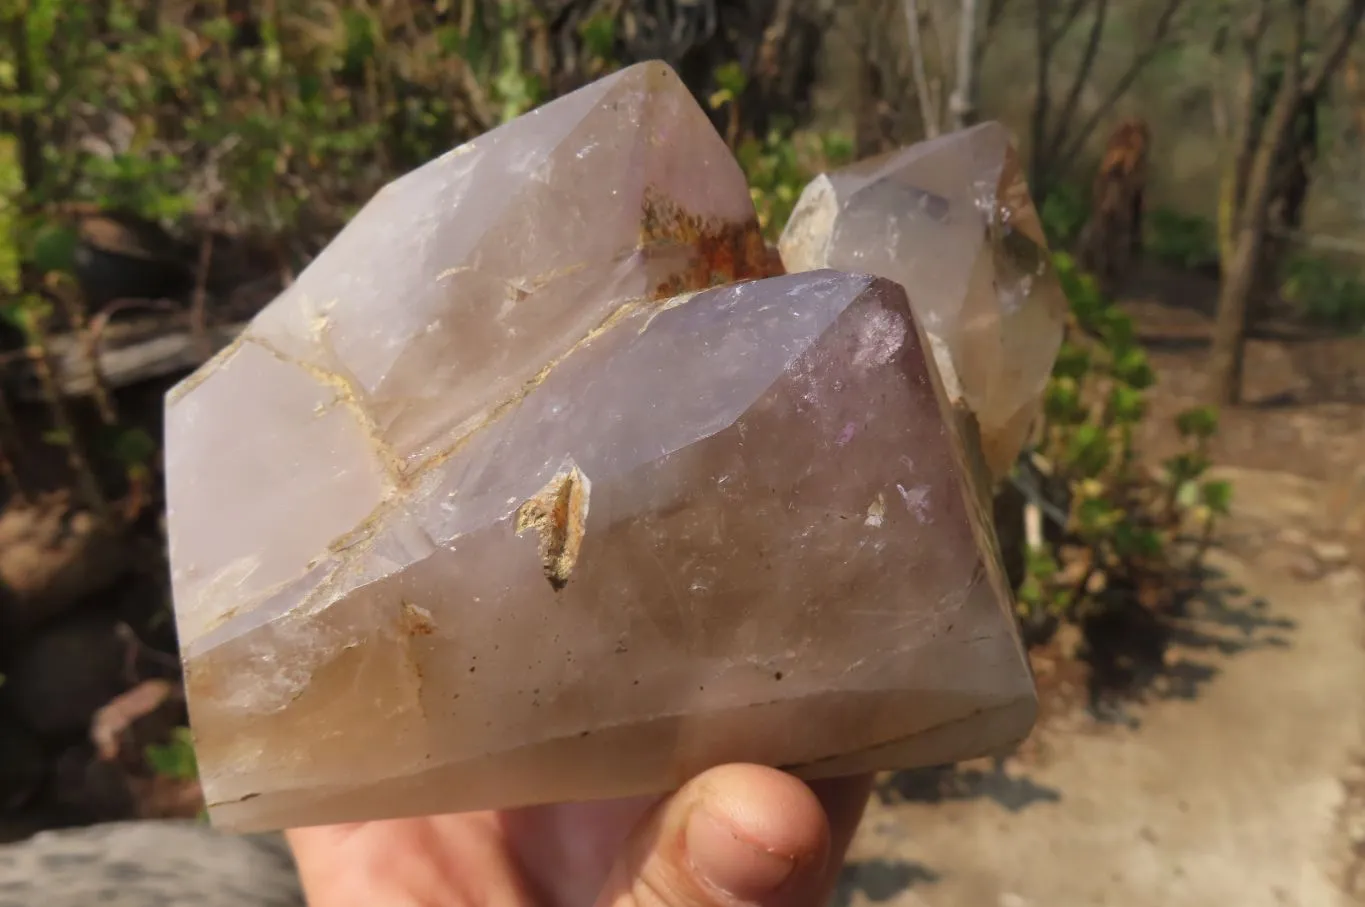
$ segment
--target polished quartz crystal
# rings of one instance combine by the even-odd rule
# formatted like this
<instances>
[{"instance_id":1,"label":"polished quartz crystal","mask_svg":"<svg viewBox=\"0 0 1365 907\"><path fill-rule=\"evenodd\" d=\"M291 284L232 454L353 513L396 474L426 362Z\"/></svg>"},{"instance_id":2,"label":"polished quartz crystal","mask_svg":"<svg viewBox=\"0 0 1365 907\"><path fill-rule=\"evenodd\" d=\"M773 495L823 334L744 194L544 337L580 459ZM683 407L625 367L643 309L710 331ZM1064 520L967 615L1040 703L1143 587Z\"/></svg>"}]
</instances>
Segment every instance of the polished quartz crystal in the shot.
<instances>
[{"instance_id":1,"label":"polished quartz crystal","mask_svg":"<svg viewBox=\"0 0 1365 907\"><path fill-rule=\"evenodd\" d=\"M824 270L774 278L740 170L704 116L668 68L652 63L628 69L504 126L386 188L236 342L168 396L166 457L173 584L200 775L214 822L246 830L665 791L707 766L740 759L787 767L806 776L949 762L1004 747L1028 733L1036 703L987 516L969 481L963 437L948 412L945 386L900 285L884 279Z\"/></svg>"},{"instance_id":2,"label":"polished quartz crystal","mask_svg":"<svg viewBox=\"0 0 1365 907\"><path fill-rule=\"evenodd\" d=\"M866 276L815 272L739 284L626 308L498 407L498 415L406 481L273 588L246 597L239 567L207 584L222 616L186 646L187 680L203 781L215 820L234 828L255 828L633 794L666 789L711 764L738 759L787 766L809 775L955 761L1020 739L1032 724L1034 695L985 514L965 486L960 449L932 363L899 285ZM179 445L202 424L230 415L243 436L268 435L304 481L342 486L384 452L317 434L334 407L313 415L306 400L261 395L262 382L285 377L274 355L250 339L172 407ZM239 505L217 513L177 511L171 532L274 507L276 523L258 540L263 551L305 522L287 492L291 478L279 472L238 483ZM222 476L241 445L199 451L202 474Z\"/></svg>"},{"instance_id":3,"label":"polished quartz crystal","mask_svg":"<svg viewBox=\"0 0 1365 907\"><path fill-rule=\"evenodd\" d=\"M1025 443L1062 340L1067 301L1053 272L1047 245L1009 132L998 123L987 123L895 151L816 178L803 192L780 241L781 256L788 271L828 268L873 273L904 285L923 329L929 334L951 400L978 436L985 467L995 479L1006 474Z\"/></svg>"}]
</instances>

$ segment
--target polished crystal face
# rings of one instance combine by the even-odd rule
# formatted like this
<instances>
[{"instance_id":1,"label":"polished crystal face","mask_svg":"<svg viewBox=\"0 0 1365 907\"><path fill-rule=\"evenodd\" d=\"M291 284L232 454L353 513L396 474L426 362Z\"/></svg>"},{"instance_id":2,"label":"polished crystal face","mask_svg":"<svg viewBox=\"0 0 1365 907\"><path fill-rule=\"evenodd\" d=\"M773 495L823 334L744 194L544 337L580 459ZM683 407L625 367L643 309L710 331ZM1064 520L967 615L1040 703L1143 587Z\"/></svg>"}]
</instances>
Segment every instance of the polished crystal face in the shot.
<instances>
[{"instance_id":1,"label":"polished crystal face","mask_svg":"<svg viewBox=\"0 0 1365 907\"><path fill-rule=\"evenodd\" d=\"M985 511L969 488L967 454L929 345L897 283L830 270L772 277L742 174L701 111L666 66L644 63L543 107L406 176L382 192L234 345L171 393L167 406L167 473L174 594L202 782L215 822L243 830L658 792L710 765L740 759L790 767L808 776L955 761L1019 740L1033 722L1034 696Z\"/></svg>"},{"instance_id":2,"label":"polished crystal face","mask_svg":"<svg viewBox=\"0 0 1365 907\"><path fill-rule=\"evenodd\" d=\"M986 463L996 478L1007 472L1024 444L1061 343L1067 308L1009 131L997 123L989 123L904 148L816 178L804 191L780 242L783 261L789 271L828 268L873 273L905 286L918 320L935 344L938 362L951 396L975 417Z\"/></svg>"}]
</instances>

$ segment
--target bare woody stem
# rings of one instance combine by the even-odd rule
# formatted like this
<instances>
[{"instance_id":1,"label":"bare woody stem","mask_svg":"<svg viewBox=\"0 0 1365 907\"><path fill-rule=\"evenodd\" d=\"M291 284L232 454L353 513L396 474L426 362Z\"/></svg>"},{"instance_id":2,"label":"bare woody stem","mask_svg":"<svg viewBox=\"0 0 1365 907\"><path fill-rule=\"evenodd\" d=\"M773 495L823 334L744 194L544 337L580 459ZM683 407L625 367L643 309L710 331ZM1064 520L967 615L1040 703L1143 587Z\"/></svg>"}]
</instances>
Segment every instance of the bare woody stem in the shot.
<instances>
[{"instance_id":1,"label":"bare woody stem","mask_svg":"<svg viewBox=\"0 0 1365 907\"><path fill-rule=\"evenodd\" d=\"M17 469L15 459L21 448L17 427L8 400L0 390L0 470L3 474L7 488L15 499L22 500L26 497Z\"/></svg>"},{"instance_id":2,"label":"bare woody stem","mask_svg":"<svg viewBox=\"0 0 1365 907\"><path fill-rule=\"evenodd\" d=\"M69 466L74 476L78 490L86 503L101 521L108 524L111 517L109 505L89 461L84 454L48 358L46 333L39 313L29 309L24 311L22 317L28 341L27 353L42 387L43 395L48 406L53 426L62 437Z\"/></svg>"},{"instance_id":3,"label":"bare woody stem","mask_svg":"<svg viewBox=\"0 0 1365 907\"><path fill-rule=\"evenodd\" d=\"M926 66L923 39L920 26L918 0L904 0L905 17L907 21L912 71L920 113L927 138L932 138L940 135L939 116L931 97Z\"/></svg>"}]
</instances>

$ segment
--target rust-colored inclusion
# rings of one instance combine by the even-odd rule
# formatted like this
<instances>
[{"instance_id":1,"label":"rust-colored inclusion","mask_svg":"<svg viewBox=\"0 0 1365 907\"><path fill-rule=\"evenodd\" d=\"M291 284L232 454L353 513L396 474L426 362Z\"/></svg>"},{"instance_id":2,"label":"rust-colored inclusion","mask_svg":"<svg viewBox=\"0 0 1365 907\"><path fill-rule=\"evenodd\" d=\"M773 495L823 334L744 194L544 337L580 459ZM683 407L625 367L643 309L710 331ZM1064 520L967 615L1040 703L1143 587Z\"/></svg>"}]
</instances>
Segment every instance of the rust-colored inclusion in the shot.
<instances>
[{"instance_id":1,"label":"rust-colored inclusion","mask_svg":"<svg viewBox=\"0 0 1365 907\"><path fill-rule=\"evenodd\" d=\"M693 251L689 268L676 271L653 288L653 298L666 298L738 281L776 276L782 273L780 261L767 246L755 220L736 221L703 217L687 211L674 201L648 189L644 195L640 245L646 250L663 246L679 246Z\"/></svg>"}]
</instances>

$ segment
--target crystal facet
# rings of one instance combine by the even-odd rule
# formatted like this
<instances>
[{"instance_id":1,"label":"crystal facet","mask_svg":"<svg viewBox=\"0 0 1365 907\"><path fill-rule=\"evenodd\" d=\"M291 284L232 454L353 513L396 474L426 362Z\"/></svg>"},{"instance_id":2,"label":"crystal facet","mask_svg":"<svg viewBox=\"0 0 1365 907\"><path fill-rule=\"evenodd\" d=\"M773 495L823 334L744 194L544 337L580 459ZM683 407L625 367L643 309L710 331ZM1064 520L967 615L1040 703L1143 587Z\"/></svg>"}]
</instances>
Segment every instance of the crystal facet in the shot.
<instances>
[{"instance_id":1,"label":"crystal facet","mask_svg":"<svg viewBox=\"0 0 1365 907\"><path fill-rule=\"evenodd\" d=\"M1065 298L1053 271L1046 242L1009 131L998 123L987 123L901 149L819 177L804 189L780 242L782 260L789 271L831 268L876 274L905 286L922 328L929 334L950 399L974 420L986 466L996 479L1006 473L1024 444L1061 343L1066 311Z\"/></svg>"}]
</instances>

